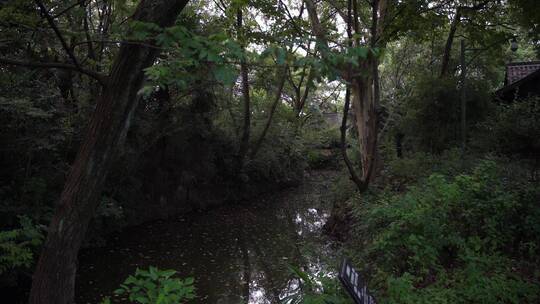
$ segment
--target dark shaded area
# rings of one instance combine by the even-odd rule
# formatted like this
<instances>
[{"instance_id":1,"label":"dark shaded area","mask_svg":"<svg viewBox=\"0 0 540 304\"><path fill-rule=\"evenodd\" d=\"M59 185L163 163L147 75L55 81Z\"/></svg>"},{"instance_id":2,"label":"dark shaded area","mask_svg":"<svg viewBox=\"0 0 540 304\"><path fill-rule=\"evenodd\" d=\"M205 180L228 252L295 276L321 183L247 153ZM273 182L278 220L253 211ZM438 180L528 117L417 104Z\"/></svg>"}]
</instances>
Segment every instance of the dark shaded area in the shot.
<instances>
[{"instance_id":1,"label":"dark shaded area","mask_svg":"<svg viewBox=\"0 0 540 304\"><path fill-rule=\"evenodd\" d=\"M528 62L512 63L507 66L506 75L505 86L495 93L497 98L506 102L511 102L519 99L523 99L540 95L540 67L539 62L534 61L532 62Z\"/></svg>"}]
</instances>

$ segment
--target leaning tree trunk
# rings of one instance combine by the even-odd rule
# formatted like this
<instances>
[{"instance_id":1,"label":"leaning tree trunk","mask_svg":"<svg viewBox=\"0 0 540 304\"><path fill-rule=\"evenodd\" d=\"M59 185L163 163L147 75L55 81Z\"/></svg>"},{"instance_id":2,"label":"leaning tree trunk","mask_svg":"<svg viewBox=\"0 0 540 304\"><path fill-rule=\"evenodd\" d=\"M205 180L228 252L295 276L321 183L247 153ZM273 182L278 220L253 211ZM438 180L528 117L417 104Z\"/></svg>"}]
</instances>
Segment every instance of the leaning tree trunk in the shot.
<instances>
[{"instance_id":1,"label":"leaning tree trunk","mask_svg":"<svg viewBox=\"0 0 540 304\"><path fill-rule=\"evenodd\" d=\"M153 64L157 54L157 49L133 44L123 44L113 64L108 81L99 98L86 135L72 166L59 202L49 227L47 237L34 274L29 303L34 304L73 304L78 252L85 235L89 222L94 214L110 167L117 156L119 149L124 143L132 115L137 103L137 93L141 86L144 76L143 69ZM171 25L189 0L142 0L133 16L134 20L155 23L162 27Z\"/></svg>"}]
</instances>

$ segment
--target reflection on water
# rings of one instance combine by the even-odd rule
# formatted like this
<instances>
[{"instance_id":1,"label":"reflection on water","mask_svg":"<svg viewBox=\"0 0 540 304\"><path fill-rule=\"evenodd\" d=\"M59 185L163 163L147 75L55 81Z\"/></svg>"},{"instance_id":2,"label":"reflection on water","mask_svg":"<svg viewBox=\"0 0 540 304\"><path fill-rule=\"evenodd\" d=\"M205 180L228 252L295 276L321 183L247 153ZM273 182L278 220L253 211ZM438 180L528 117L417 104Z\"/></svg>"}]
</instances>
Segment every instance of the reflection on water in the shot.
<instances>
[{"instance_id":1,"label":"reflection on water","mask_svg":"<svg viewBox=\"0 0 540 304\"><path fill-rule=\"evenodd\" d=\"M194 276L197 290L197 303L235 304L240 303L279 303L281 299L297 293L300 287L297 279L291 273L287 265L299 266L311 273L326 272L324 258L330 254L320 233L328 214L329 207L325 205L324 198L333 175L329 172L313 177L301 187L261 198L244 206L223 207L209 212L171 220L155 222L126 230L112 239L110 247L86 250L81 253L77 287L78 303L98 303L103 296L110 295L128 275L133 273L137 267L146 268L151 265L164 269L176 269L181 277ZM122 300L113 298L117 303Z\"/></svg>"}]
</instances>

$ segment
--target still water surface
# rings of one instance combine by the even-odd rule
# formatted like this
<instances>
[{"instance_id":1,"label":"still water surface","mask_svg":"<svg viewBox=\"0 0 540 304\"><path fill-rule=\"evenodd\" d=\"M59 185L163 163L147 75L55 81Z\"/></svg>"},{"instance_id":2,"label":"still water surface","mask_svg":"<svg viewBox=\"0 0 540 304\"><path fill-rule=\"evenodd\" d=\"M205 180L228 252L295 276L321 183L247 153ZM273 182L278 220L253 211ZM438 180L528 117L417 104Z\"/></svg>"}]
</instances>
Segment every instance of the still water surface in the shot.
<instances>
[{"instance_id":1,"label":"still water surface","mask_svg":"<svg viewBox=\"0 0 540 304\"><path fill-rule=\"evenodd\" d=\"M147 268L151 265L163 269L176 269L181 277L194 276L198 299L193 303L231 304L248 303L252 304L277 303L282 299L298 292L299 283L288 267L293 265L313 274L326 273L332 270L326 266L332 251L321 233L321 229L328 215L330 208L328 201L329 186L335 177L334 172L318 172L309 176L303 186L270 194L243 205L221 207L205 213L193 214L164 221L158 221L131 228L111 237L106 247L81 251L77 284L78 303L98 303L103 297L112 293L128 275L133 274L136 268ZM113 302L121 303L122 299L113 297Z\"/></svg>"}]
</instances>

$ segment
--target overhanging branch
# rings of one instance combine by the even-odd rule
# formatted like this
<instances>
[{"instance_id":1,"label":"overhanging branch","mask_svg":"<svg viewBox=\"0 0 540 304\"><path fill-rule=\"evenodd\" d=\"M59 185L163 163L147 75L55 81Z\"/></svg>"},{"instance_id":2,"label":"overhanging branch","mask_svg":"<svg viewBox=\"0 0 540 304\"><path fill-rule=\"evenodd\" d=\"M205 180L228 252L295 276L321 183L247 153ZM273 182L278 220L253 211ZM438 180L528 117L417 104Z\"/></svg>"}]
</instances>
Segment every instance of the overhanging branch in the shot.
<instances>
[{"instance_id":1,"label":"overhanging branch","mask_svg":"<svg viewBox=\"0 0 540 304\"><path fill-rule=\"evenodd\" d=\"M101 74L94 71L83 69L74 65L56 62L36 62L20 61L3 58L0 58L0 64L19 66L31 68L43 68L47 69L54 68L71 70L79 72L92 78L98 81L101 85L105 86L107 82L106 83L107 76Z\"/></svg>"},{"instance_id":2,"label":"overhanging branch","mask_svg":"<svg viewBox=\"0 0 540 304\"><path fill-rule=\"evenodd\" d=\"M74 65L80 69L82 69L79 63L72 50L68 45L62 34L59 29L56 25L54 21L54 19L49 13L43 3L39 0L35 0L36 5L37 4L40 9L42 14L49 24L57 36L60 41L62 46L72 61Z\"/></svg>"}]
</instances>

